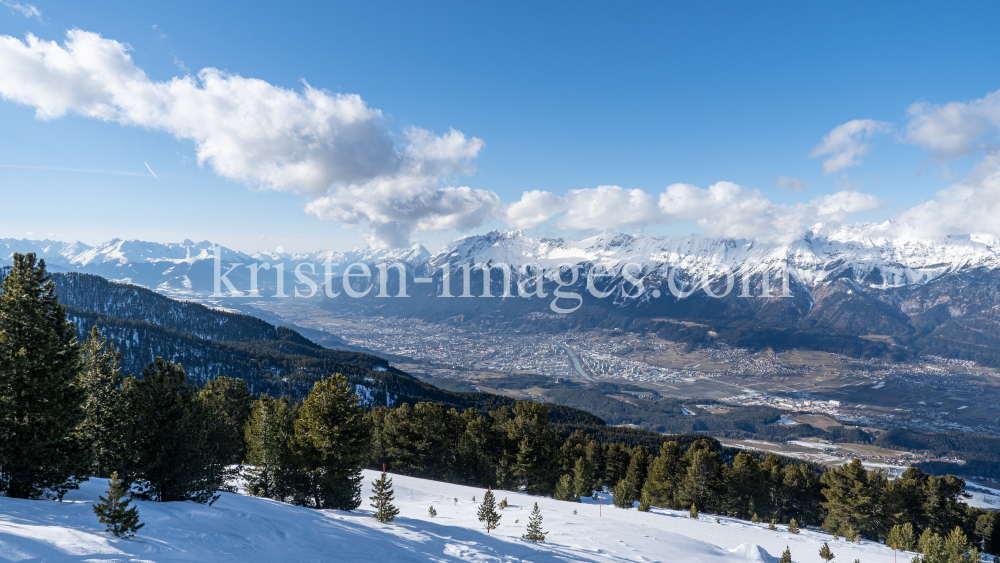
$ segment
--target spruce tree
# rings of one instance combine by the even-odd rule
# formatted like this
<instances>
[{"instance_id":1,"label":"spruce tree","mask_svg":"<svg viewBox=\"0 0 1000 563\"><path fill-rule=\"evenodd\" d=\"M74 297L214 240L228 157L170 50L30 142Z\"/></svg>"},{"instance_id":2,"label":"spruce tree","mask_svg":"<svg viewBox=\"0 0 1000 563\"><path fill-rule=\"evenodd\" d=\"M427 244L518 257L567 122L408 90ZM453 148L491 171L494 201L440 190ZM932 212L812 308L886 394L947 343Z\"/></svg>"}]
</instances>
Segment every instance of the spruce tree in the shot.
<instances>
[{"instance_id":1,"label":"spruce tree","mask_svg":"<svg viewBox=\"0 0 1000 563\"><path fill-rule=\"evenodd\" d=\"M772 531L776 531L777 530L776 521L772 518L768 526L768 529Z\"/></svg>"},{"instance_id":2,"label":"spruce tree","mask_svg":"<svg viewBox=\"0 0 1000 563\"><path fill-rule=\"evenodd\" d=\"M243 474L249 494L284 501L291 497L296 481L296 470L292 463L290 442L294 434L294 417L287 398L274 399L265 394L251 405L250 414L245 426L244 437L246 445L246 465L243 470Z\"/></svg>"},{"instance_id":3,"label":"spruce tree","mask_svg":"<svg viewBox=\"0 0 1000 563\"><path fill-rule=\"evenodd\" d=\"M83 346L84 366L82 381L87 396L86 409L87 415L82 431L93 445L95 455L93 471L97 476L106 477L117 471L125 468L126 460L131 457L131 437L128 432L128 425L124 423L126 416L121 386L124 380L120 367L121 352L106 340L95 325Z\"/></svg>"},{"instance_id":4,"label":"spruce tree","mask_svg":"<svg viewBox=\"0 0 1000 563\"><path fill-rule=\"evenodd\" d=\"M546 532L542 531L542 518L538 504L535 501L533 510L529 518L529 520L526 533L521 537L523 538L536 543L545 541Z\"/></svg>"},{"instance_id":5,"label":"spruce tree","mask_svg":"<svg viewBox=\"0 0 1000 563\"><path fill-rule=\"evenodd\" d=\"M392 503L394 499L394 493L392 489L392 480L387 478L387 474L383 472L380 479L373 482L373 488L374 496L370 497L372 507L375 509L373 516L382 523L388 523L392 522L399 511Z\"/></svg>"},{"instance_id":6,"label":"spruce tree","mask_svg":"<svg viewBox=\"0 0 1000 563\"><path fill-rule=\"evenodd\" d=\"M778 563L792 563L790 549L787 545L786 548L783 552L780 558Z\"/></svg>"},{"instance_id":7,"label":"spruce tree","mask_svg":"<svg viewBox=\"0 0 1000 563\"><path fill-rule=\"evenodd\" d=\"M828 562L834 559L835 556L830 549L827 543L825 541L823 545L819 551L819 555L823 560Z\"/></svg>"},{"instance_id":8,"label":"spruce tree","mask_svg":"<svg viewBox=\"0 0 1000 563\"><path fill-rule=\"evenodd\" d=\"M428 513L431 518L432 516L432 518L437 516L437 512L434 508L433 505L430 505Z\"/></svg>"},{"instance_id":9,"label":"spruce tree","mask_svg":"<svg viewBox=\"0 0 1000 563\"><path fill-rule=\"evenodd\" d=\"M357 396L344 376L336 374L316 383L299 411L295 424L295 435L293 443L293 453L304 478L295 493L297 503L320 509L331 508L350 511L361 504L361 470L365 462L369 431L364 422L364 411Z\"/></svg>"},{"instance_id":10,"label":"spruce tree","mask_svg":"<svg viewBox=\"0 0 1000 563\"><path fill-rule=\"evenodd\" d=\"M86 395L81 381L82 361L74 324L67 320L65 307L59 303L43 260L38 262L34 254L14 254L12 266L0 282L0 493L16 498L62 497L68 490L77 488L90 472L93 461L93 451L81 428L86 417Z\"/></svg>"},{"instance_id":11,"label":"spruce tree","mask_svg":"<svg viewBox=\"0 0 1000 563\"><path fill-rule=\"evenodd\" d=\"M697 519L699 518L699 514L697 508L695 504L690 505L689 518L693 519Z\"/></svg>"},{"instance_id":12,"label":"spruce tree","mask_svg":"<svg viewBox=\"0 0 1000 563\"><path fill-rule=\"evenodd\" d=\"M128 539L135 536L138 529L142 528L144 524L139 522L138 508L130 505L132 499L124 483L119 478L116 472L112 472L106 497L98 496L100 502L92 507L94 512L99 518L99 522L107 526L107 530L120 538Z\"/></svg>"},{"instance_id":13,"label":"spruce tree","mask_svg":"<svg viewBox=\"0 0 1000 563\"><path fill-rule=\"evenodd\" d=\"M491 529L496 529L499 523L501 516L496 510L495 497L490 488L484 495L482 504L478 509L477 514L479 521L483 523L489 535Z\"/></svg>"},{"instance_id":14,"label":"spruce tree","mask_svg":"<svg viewBox=\"0 0 1000 563\"><path fill-rule=\"evenodd\" d=\"M750 523L756 524L760 523L760 520L756 513L753 513L753 514L750 521L752 522Z\"/></svg>"},{"instance_id":15,"label":"spruce tree","mask_svg":"<svg viewBox=\"0 0 1000 563\"><path fill-rule=\"evenodd\" d=\"M798 523L793 517L789 522L788 527L788 532L794 534L798 534L800 531Z\"/></svg>"}]
</instances>

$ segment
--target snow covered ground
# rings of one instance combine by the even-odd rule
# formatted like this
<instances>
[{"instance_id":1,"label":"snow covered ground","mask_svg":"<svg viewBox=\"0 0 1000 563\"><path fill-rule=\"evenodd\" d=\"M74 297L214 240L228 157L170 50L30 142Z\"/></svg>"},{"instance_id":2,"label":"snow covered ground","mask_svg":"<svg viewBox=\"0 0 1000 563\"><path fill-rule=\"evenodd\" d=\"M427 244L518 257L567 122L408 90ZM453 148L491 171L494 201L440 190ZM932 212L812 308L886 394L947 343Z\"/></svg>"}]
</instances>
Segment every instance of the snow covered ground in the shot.
<instances>
[{"instance_id":1,"label":"snow covered ground","mask_svg":"<svg viewBox=\"0 0 1000 563\"><path fill-rule=\"evenodd\" d=\"M499 528L487 536L475 515L484 490L400 476L393 476L397 507L402 511L393 524L383 525L372 518L368 500L370 484L379 474L366 470L364 503L357 512L317 511L235 494L224 494L212 507L186 503L137 502L145 525L134 540L120 540L103 531L90 507L106 486L105 480L91 480L60 503L0 498L0 561L106 562L327 561L360 562L457 561L516 563L524 560L539 563L572 561L689 563L754 561L775 562L787 544L796 563L819 563L818 551L824 540L829 542L838 562L892 563L893 550L870 542L851 544L817 532L804 530L798 535L789 534L781 525L776 533L761 525L705 515L697 522L681 512L654 510L651 514L618 509L595 502L571 503L496 490L497 502L506 497L511 506L503 510ZM544 544L534 544L521 539L533 504L538 501L548 535ZM432 504L439 515L432 519L427 512ZM901 554L899 562L911 558Z\"/></svg>"}]
</instances>

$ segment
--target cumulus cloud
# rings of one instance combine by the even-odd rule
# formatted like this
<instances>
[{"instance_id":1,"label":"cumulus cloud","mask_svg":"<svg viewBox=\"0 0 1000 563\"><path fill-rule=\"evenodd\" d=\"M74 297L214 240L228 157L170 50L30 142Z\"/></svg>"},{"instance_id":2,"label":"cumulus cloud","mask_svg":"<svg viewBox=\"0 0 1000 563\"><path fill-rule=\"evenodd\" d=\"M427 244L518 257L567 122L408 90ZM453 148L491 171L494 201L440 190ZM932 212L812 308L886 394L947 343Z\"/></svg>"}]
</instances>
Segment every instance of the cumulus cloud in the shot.
<instances>
[{"instance_id":1,"label":"cumulus cloud","mask_svg":"<svg viewBox=\"0 0 1000 563\"><path fill-rule=\"evenodd\" d=\"M652 196L639 189L628 190L617 186L606 185L595 188L571 190L567 193L567 213L557 220L557 226L564 229L577 230L595 229L600 230L615 230L623 228L641 228L647 225L661 220Z\"/></svg>"},{"instance_id":2,"label":"cumulus cloud","mask_svg":"<svg viewBox=\"0 0 1000 563\"><path fill-rule=\"evenodd\" d=\"M520 200L509 205L506 210L505 217L507 224L517 229L533 229L548 221L556 215L566 210L568 202L566 198L560 197L550 192L535 190L523 192Z\"/></svg>"},{"instance_id":3,"label":"cumulus cloud","mask_svg":"<svg viewBox=\"0 0 1000 563\"><path fill-rule=\"evenodd\" d=\"M939 106L923 102L913 104L907 109L910 117L906 127L906 135L908 140L936 153L940 158L954 158L969 155L986 142L988 134L995 133L1000 124L1000 91L995 91L982 98L968 102L950 102Z\"/></svg>"},{"instance_id":4,"label":"cumulus cloud","mask_svg":"<svg viewBox=\"0 0 1000 563\"><path fill-rule=\"evenodd\" d=\"M35 108L37 118L47 120L73 113L97 119L168 132L179 139L193 141L200 164L207 164L219 175L257 188L297 192L311 199L306 209L320 217L337 219L346 226L368 228L373 246L403 245L413 231L476 226L499 206L499 198L490 192L465 188L437 188L443 177L473 172L473 163L484 143L454 130L440 136L413 126L397 137L388 128L380 111L369 107L358 95L333 94L304 83L301 93L207 67L195 76L176 77L168 81L153 81L133 63L128 45L81 30L70 30L63 45L28 35L25 40L0 35L0 97Z\"/></svg>"},{"instance_id":5,"label":"cumulus cloud","mask_svg":"<svg viewBox=\"0 0 1000 563\"><path fill-rule=\"evenodd\" d=\"M995 152L988 155L976 165L970 177L938 192L936 199L914 207L900 214L889 227L893 234L922 238L950 235L989 234L1000 237L1000 223L996 220L1000 213L1000 155Z\"/></svg>"},{"instance_id":6,"label":"cumulus cloud","mask_svg":"<svg viewBox=\"0 0 1000 563\"><path fill-rule=\"evenodd\" d=\"M596 230L601 231L644 228L651 225L681 222L695 222L710 236L787 242L801 236L809 229L821 224L823 229L835 229L844 223L849 215L879 207L882 203L876 196L851 191L844 191L815 198L808 203L793 205L776 205L759 192L730 182L718 182L706 188L685 184L668 185L657 199L641 190L629 190L616 186L601 186L591 189L570 190L564 198L542 191L525 192L520 201L508 207L507 222L518 229L536 227L565 211L556 221L556 227L571 230Z\"/></svg>"},{"instance_id":7,"label":"cumulus cloud","mask_svg":"<svg viewBox=\"0 0 1000 563\"><path fill-rule=\"evenodd\" d=\"M840 125L831 130L813 150L809 157L827 156L823 163L824 175L828 175L861 163L858 158L868 152L870 148L868 141L876 134L886 132L892 129L890 124L870 119L856 119Z\"/></svg>"},{"instance_id":8,"label":"cumulus cloud","mask_svg":"<svg viewBox=\"0 0 1000 563\"><path fill-rule=\"evenodd\" d=\"M797 178L783 176L776 178L775 182L777 187L789 193L794 193L805 190L806 186L804 182Z\"/></svg>"}]
</instances>

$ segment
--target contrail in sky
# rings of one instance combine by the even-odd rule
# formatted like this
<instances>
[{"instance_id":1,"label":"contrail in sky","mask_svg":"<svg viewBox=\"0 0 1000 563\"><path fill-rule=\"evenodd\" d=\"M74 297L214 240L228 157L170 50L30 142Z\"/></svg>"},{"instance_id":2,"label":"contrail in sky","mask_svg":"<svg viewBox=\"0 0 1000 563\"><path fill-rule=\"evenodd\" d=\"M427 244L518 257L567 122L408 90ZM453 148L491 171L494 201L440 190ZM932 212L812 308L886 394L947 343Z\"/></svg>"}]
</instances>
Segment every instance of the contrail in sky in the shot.
<instances>
[{"instance_id":1,"label":"contrail in sky","mask_svg":"<svg viewBox=\"0 0 1000 563\"><path fill-rule=\"evenodd\" d=\"M150 172L153 176L155 178L159 181L158 182L162 183L159 179L151 169L148 164L144 162L145 165Z\"/></svg>"}]
</instances>

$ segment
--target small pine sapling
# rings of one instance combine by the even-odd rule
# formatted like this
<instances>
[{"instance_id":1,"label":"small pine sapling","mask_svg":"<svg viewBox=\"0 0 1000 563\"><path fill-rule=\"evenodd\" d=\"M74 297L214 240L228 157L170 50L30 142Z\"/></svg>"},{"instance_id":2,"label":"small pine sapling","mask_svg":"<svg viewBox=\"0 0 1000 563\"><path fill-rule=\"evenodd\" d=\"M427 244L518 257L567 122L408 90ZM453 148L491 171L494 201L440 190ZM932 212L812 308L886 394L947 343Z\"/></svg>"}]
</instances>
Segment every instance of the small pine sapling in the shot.
<instances>
[{"instance_id":1,"label":"small pine sapling","mask_svg":"<svg viewBox=\"0 0 1000 563\"><path fill-rule=\"evenodd\" d=\"M717 518L715 519L716 523L721 524L721 519Z\"/></svg>"},{"instance_id":2,"label":"small pine sapling","mask_svg":"<svg viewBox=\"0 0 1000 563\"><path fill-rule=\"evenodd\" d=\"M699 517L697 509L695 504L692 504L690 509L689 518L694 519L698 519Z\"/></svg>"},{"instance_id":3,"label":"small pine sapling","mask_svg":"<svg viewBox=\"0 0 1000 563\"><path fill-rule=\"evenodd\" d=\"M574 508L573 515L577 515L577 510L575 509Z\"/></svg>"},{"instance_id":4,"label":"small pine sapling","mask_svg":"<svg viewBox=\"0 0 1000 563\"><path fill-rule=\"evenodd\" d=\"M482 504L479 508L477 513L479 521L483 523L489 535L491 530L497 528L501 518L496 509L495 498L491 489L488 489L484 496Z\"/></svg>"},{"instance_id":5,"label":"small pine sapling","mask_svg":"<svg viewBox=\"0 0 1000 563\"><path fill-rule=\"evenodd\" d=\"M782 554L780 558L778 563L792 563L790 549L787 545L786 548Z\"/></svg>"},{"instance_id":6,"label":"small pine sapling","mask_svg":"<svg viewBox=\"0 0 1000 563\"><path fill-rule=\"evenodd\" d=\"M645 512L650 512L651 506L648 500L648 496L643 492L640 499L640 503L638 507L638 511Z\"/></svg>"},{"instance_id":7,"label":"small pine sapling","mask_svg":"<svg viewBox=\"0 0 1000 563\"><path fill-rule=\"evenodd\" d=\"M798 534L800 531L797 521L794 518L789 521L788 528L788 532L794 534Z\"/></svg>"},{"instance_id":8,"label":"small pine sapling","mask_svg":"<svg viewBox=\"0 0 1000 563\"><path fill-rule=\"evenodd\" d=\"M835 558L835 556L828 546L828 543L824 542L823 546L819 549L819 555L823 560L828 562Z\"/></svg>"},{"instance_id":9,"label":"small pine sapling","mask_svg":"<svg viewBox=\"0 0 1000 563\"><path fill-rule=\"evenodd\" d=\"M136 531L145 525L139 522L138 508L129 505L133 497L128 493L124 484L119 478L117 472L113 472L111 477L107 497L99 496L100 503L93 505L93 511L99 518L99 522L107 525L107 530L120 538L128 539L135 536ZM128 498L124 497L128 494Z\"/></svg>"},{"instance_id":10,"label":"small pine sapling","mask_svg":"<svg viewBox=\"0 0 1000 563\"><path fill-rule=\"evenodd\" d=\"M476 502L476 498L474 495L472 498L472 502Z\"/></svg>"},{"instance_id":11,"label":"small pine sapling","mask_svg":"<svg viewBox=\"0 0 1000 563\"><path fill-rule=\"evenodd\" d=\"M458 498L456 496L454 499L454 503L457 507Z\"/></svg>"},{"instance_id":12,"label":"small pine sapling","mask_svg":"<svg viewBox=\"0 0 1000 563\"><path fill-rule=\"evenodd\" d=\"M388 523L392 522L399 511L392 503L394 495L392 488L392 480L387 478L387 474L383 472L381 478L373 483L374 496L370 497L372 507L375 509L373 516L382 523Z\"/></svg>"},{"instance_id":13,"label":"small pine sapling","mask_svg":"<svg viewBox=\"0 0 1000 563\"><path fill-rule=\"evenodd\" d=\"M536 543L545 541L546 532L542 531L542 517L537 502L536 502L528 523L526 534L522 535L523 538Z\"/></svg>"},{"instance_id":14,"label":"small pine sapling","mask_svg":"<svg viewBox=\"0 0 1000 563\"><path fill-rule=\"evenodd\" d=\"M428 512L430 517L432 517L432 518L437 516L437 512L433 506L434 505L431 505Z\"/></svg>"},{"instance_id":15,"label":"small pine sapling","mask_svg":"<svg viewBox=\"0 0 1000 563\"><path fill-rule=\"evenodd\" d=\"M772 531L776 531L777 530L776 523L774 519L771 519L771 520L768 526L768 529Z\"/></svg>"},{"instance_id":16,"label":"small pine sapling","mask_svg":"<svg viewBox=\"0 0 1000 563\"><path fill-rule=\"evenodd\" d=\"M507 498L506 497L500 502L499 507L500 509L504 509L507 508L508 504Z\"/></svg>"},{"instance_id":17,"label":"small pine sapling","mask_svg":"<svg viewBox=\"0 0 1000 563\"><path fill-rule=\"evenodd\" d=\"M751 523L756 524L760 523L760 520L756 513L754 513L751 518Z\"/></svg>"}]
</instances>

